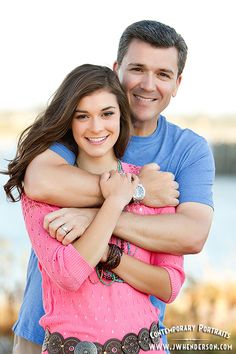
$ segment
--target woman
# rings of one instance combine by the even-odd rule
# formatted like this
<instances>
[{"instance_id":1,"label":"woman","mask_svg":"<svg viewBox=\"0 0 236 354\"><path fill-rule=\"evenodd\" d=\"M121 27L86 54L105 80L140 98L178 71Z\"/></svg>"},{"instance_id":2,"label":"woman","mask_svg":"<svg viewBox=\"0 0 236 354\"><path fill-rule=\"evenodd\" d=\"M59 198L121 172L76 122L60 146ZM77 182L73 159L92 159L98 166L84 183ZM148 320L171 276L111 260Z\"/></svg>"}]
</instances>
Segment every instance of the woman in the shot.
<instances>
[{"instance_id":1,"label":"woman","mask_svg":"<svg viewBox=\"0 0 236 354\"><path fill-rule=\"evenodd\" d=\"M43 296L45 313L40 322L46 332L43 353L137 353L150 350L150 345L157 345L160 341L158 332L157 313L145 291L151 293L168 303L175 298L184 280L182 257L152 253L112 236L116 223L123 209L140 214L174 213L174 208L150 208L138 203L129 204L138 184L139 167L119 162L128 143L130 132L130 119L127 99L115 74L109 68L92 65L84 65L75 69L65 78L45 112L32 126L23 133L20 139L17 156L9 165L9 174L11 178L5 186L6 194L14 200L12 190L15 186L20 194L26 226L34 249L38 257L43 281ZM23 179L26 168L33 158L48 148L55 142L60 142L74 151L77 157L77 166L88 172L101 175L100 184L104 202L96 217L80 238L67 246L50 237L43 228L43 217L57 208L53 206L30 200L23 192ZM129 257L144 263L142 267L150 267L150 276L154 271L162 274L162 284L150 290L143 289L142 285L134 284L124 272ZM164 352L156 347L151 352Z\"/></svg>"}]
</instances>

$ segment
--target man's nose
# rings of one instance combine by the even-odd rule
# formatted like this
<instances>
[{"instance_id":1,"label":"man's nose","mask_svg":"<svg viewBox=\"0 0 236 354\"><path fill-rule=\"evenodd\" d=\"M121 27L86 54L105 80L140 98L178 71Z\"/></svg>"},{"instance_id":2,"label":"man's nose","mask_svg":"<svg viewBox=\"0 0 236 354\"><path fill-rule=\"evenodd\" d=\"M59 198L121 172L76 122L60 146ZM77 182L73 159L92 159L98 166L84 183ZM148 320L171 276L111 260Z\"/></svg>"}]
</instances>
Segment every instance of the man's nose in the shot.
<instances>
[{"instance_id":1,"label":"man's nose","mask_svg":"<svg viewBox=\"0 0 236 354\"><path fill-rule=\"evenodd\" d=\"M143 77L141 83L140 82L140 87L144 90L150 92L154 91L156 86L156 81L155 76L151 73L146 73Z\"/></svg>"}]
</instances>

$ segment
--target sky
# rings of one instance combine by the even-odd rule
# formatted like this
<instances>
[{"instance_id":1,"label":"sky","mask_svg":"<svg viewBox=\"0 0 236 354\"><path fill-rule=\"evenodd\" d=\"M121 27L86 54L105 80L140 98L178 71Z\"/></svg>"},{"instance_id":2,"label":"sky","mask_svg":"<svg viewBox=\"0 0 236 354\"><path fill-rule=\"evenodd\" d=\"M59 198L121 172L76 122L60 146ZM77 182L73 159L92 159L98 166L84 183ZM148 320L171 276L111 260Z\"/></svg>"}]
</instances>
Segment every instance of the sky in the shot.
<instances>
[{"instance_id":1,"label":"sky","mask_svg":"<svg viewBox=\"0 0 236 354\"><path fill-rule=\"evenodd\" d=\"M131 23L144 19L150 19L159 21L174 27L185 39L189 48L189 54L181 85L177 97L173 99L170 106L167 110L169 114L206 114L216 117L220 115L236 115L235 91L236 81L236 39L235 12L234 8L235 0L200 0L196 1L184 0L122 0L118 1L110 0L88 0L84 1L74 0L1 0L0 5L0 31L1 35L0 78L0 111L28 110L37 109L45 105L67 74L75 67L84 63L102 64L111 67L115 59L119 38L124 29Z\"/></svg>"}]
</instances>

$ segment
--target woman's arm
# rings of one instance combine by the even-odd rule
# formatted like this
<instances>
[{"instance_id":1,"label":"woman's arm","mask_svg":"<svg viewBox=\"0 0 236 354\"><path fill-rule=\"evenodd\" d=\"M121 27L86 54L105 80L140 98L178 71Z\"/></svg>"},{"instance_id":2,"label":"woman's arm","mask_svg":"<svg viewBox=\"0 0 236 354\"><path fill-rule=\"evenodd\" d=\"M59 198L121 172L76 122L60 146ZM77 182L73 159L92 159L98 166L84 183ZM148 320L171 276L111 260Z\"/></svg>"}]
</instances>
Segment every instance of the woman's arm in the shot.
<instances>
[{"instance_id":1,"label":"woman's arm","mask_svg":"<svg viewBox=\"0 0 236 354\"><path fill-rule=\"evenodd\" d=\"M119 266L112 271L115 273L133 287L140 291L154 296L167 303L173 302L180 290L185 278L183 267L183 257L166 254L161 254L153 253L152 257L152 265L148 264L126 254L123 254Z\"/></svg>"},{"instance_id":2,"label":"woman's arm","mask_svg":"<svg viewBox=\"0 0 236 354\"><path fill-rule=\"evenodd\" d=\"M54 208L45 204L35 202L23 195L22 200L23 211L28 232L31 238L32 244L41 264L45 269L49 275L59 286L67 288L71 290L77 290L92 271L102 257L105 251L117 221L124 207L130 200L139 179L133 181L130 177L118 175L120 173L107 173L101 176L100 184L105 200L102 206L93 221L81 237L73 243L73 245L64 246L55 239L51 238L43 228L43 219L46 214Z\"/></svg>"}]
</instances>

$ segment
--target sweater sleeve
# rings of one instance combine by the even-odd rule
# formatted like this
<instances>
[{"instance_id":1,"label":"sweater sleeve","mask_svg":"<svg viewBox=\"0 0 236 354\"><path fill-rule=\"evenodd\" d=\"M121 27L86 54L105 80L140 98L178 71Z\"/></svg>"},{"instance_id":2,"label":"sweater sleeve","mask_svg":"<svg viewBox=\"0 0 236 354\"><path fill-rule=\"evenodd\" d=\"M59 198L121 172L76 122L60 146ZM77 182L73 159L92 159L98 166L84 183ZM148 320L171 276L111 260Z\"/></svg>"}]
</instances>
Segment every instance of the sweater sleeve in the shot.
<instances>
[{"instance_id":1,"label":"sweater sleeve","mask_svg":"<svg viewBox=\"0 0 236 354\"><path fill-rule=\"evenodd\" d=\"M167 271L170 279L171 289L172 289L170 298L165 302L169 303L173 302L176 298L180 291L185 279L184 267L183 266L184 260L183 256L178 256L170 254L162 253L152 253L151 258L151 264L162 267L163 268Z\"/></svg>"},{"instance_id":2,"label":"sweater sleeve","mask_svg":"<svg viewBox=\"0 0 236 354\"><path fill-rule=\"evenodd\" d=\"M45 216L49 213L58 209L58 207L34 201L30 199L24 194L22 196L22 209L27 230L34 250L38 258L41 267L45 270L48 275L59 287L72 291L77 291L78 289L94 270L72 245L65 246L55 239L51 237L43 227L43 221Z\"/></svg>"}]
</instances>

